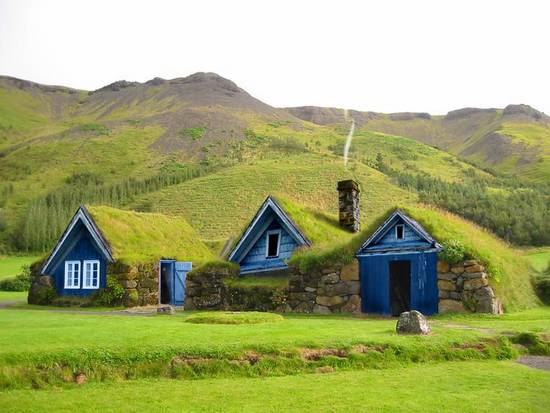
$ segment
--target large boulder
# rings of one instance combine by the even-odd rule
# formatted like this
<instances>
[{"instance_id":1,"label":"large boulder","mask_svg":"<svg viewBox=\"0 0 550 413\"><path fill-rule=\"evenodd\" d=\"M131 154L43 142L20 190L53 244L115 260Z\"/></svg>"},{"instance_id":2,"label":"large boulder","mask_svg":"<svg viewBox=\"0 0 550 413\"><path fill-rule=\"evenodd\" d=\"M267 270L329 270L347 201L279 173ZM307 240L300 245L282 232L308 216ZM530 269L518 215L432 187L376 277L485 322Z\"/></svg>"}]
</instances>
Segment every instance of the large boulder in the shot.
<instances>
[{"instance_id":1,"label":"large boulder","mask_svg":"<svg viewBox=\"0 0 550 413\"><path fill-rule=\"evenodd\" d=\"M427 320L419 311L413 310L412 311L404 312L400 315L396 326L396 330L398 334L415 334L426 335L431 331Z\"/></svg>"}]
</instances>

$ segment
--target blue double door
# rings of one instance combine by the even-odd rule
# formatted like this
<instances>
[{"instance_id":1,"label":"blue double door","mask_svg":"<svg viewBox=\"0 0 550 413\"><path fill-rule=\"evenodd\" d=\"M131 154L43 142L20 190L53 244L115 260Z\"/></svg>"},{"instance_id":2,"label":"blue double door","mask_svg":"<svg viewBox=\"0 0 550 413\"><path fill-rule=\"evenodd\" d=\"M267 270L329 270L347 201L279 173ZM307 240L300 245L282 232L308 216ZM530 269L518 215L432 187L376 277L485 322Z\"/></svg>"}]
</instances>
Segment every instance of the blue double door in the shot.
<instances>
[{"instance_id":1,"label":"blue double door","mask_svg":"<svg viewBox=\"0 0 550 413\"><path fill-rule=\"evenodd\" d=\"M186 276L188 272L192 270L192 262L180 262L173 260L160 260L160 302L162 304L168 304L176 306L183 306L185 301L186 281Z\"/></svg>"}]
</instances>

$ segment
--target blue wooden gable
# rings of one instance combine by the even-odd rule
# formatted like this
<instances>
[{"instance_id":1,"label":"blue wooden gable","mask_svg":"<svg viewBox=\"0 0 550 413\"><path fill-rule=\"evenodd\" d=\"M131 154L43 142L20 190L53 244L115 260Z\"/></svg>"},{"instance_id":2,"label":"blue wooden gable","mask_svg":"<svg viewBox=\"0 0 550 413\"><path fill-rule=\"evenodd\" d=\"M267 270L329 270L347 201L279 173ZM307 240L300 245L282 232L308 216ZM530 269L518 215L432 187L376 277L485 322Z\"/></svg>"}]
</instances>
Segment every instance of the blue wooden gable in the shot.
<instances>
[{"instance_id":1,"label":"blue wooden gable","mask_svg":"<svg viewBox=\"0 0 550 413\"><path fill-rule=\"evenodd\" d=\"M396 307L400 311L417 310L425 314L432 314L438 312L437 263L437 253L443 248L422 227L419 223L407 216L402 211L397 210L383 223L361 247L356 255L358 259L360 276L362 305L362 311L368 313L396 314Z\"/></svg>"},{"instance_id":2,"label":"blue wooden gable","mask_svg":"<svg viewBox=\"0 0 550 413\"><path fill-rule=\"evenodd\" d=\"M359 250L357 256L368 254L397 252L430 250L440 251L441 247L423 228L419 223L406 215L400 210L396 210L363 244Z\"/></svg>"},{"instance_id":3,"label":"blue wooden gable","mask_svg":"<svg viewBox=\"0 0 550 413\"><path fill-rule=\"evenodd\" d=\"M49 275L54 278L56 290L59 295L87 296L101 288L105 288L106 282L107 263L113 261L112 253L108 244L84 206L81 206L77 211L42 268L42 274ZM77 287L66 285L67 270L71 271L75 268L74 278L78 278ZM91 283L92 277L98 280Z\"/></svg>"},{"instance_id":4,"label":"blue wooden gable","mask_svg":"<svg viewBox=\"0 0 550 413\"><path fill-rule=\"evenodd\" d=\"M291 256L295 249L300 246L311 246L310 242L273 198L269 196L262 205L229 256L229 260L240 265L242 274L283 269L287 268L286 262ZM278 243L277 254L273 256L267 256L269 234L277 234Z\"/></svg>"}]
</instances>

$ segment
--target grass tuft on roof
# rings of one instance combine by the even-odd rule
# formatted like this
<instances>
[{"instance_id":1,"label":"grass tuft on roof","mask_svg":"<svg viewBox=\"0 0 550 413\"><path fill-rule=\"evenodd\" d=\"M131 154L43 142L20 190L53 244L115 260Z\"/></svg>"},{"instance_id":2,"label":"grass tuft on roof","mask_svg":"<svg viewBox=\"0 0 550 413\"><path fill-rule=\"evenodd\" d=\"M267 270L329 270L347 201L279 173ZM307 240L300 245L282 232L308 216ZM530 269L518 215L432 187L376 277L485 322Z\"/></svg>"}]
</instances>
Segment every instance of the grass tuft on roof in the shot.
<instances>
[{"instance_id":1,"label":"grass tuft on roof","mask_svg":"<svg viewBox=\"0 0 550 413\"><path fill-rule=\"evenodd\" d=\"M197 233L184 218L169 216L157 213L142 213L103 206L86 206L90 214L109 243L115 259L130 264L154 261L163 258L171 258L183 261L191 261L196 265L214 259L213 254L200 239Z\"/></svg>"}]
</instances>

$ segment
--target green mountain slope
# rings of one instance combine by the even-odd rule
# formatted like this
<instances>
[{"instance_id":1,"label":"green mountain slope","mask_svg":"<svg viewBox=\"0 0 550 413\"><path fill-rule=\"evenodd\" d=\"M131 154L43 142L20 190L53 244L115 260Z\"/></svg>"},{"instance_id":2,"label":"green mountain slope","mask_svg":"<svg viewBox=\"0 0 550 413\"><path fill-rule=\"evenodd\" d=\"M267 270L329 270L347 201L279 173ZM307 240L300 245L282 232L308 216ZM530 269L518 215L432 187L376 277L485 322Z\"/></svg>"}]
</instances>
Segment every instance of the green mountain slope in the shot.
<instances>
[{"instance_id":1,"label":"green mountain slope","mask_svg":"<svg viewBox=\"0 0 550 413\"><path fill-rule=\"evenodd\" d=\"M543 183L550 181L550 117L526 105L510 105L503 109L484 109L468 108L452 111L444 116L432 116L426 113L408 113L382 114L371 112L350 111L360 130L380 132L409 137L439 148L471 161L485 168L489 168L502 173L519 176L530 181ZM345 122L343 111L330 108L305 107L287 109L296 117L322 125L336 124Z\"/></svg>"},{"instance_id":2,"label":"green mountain slope","mask_svg":"<svg viewBox=\"0 0 550 413\"><path fill-rule=\"evenodd\" d=\"M188 77L169 80L156 78L144 83L120 81L91 92L38 84L0 76L0 248L4 250L44 251L50 247L80 203L109 205L123 208L183 215L204 239L222 244L241 230L263 200L270 193L322 214L332 226L337 212L335 184L340 179L353 177L362 184L363 219L366 225L388 206L398 203L415 204L421 199L464 215L489 228L514 228L509 239L520 243L543 242L540 237L515 236L521 226L510 207L499 217L489 219L478 212L454 207L447 193L475 189L471 196L487 199L495 211L502 211L508 197L517 195L519 183L508 183L433 146L444 147L454 153L463 153L497 127L516 144L528 147L547 144L546 117L525 107L508 108L504 110L465 110L452 112L445 117L432 117L428 114L396 114L392 115L318 108L277 109L259 101L230 81L212 73L198 73ZM531 209L521 206L525 214L538 213L533 222L546 222L544 194L529 188ZM350 151L350 164L345 168L342 155L352 116L357 125ZM525 174L530 167L533 179L541 179L546 173L544 161L525 164ZM438 182L422 182L417 179L437 176ZM481 155L474 151L471 158Z\"/></svg>"}]
</instances>

